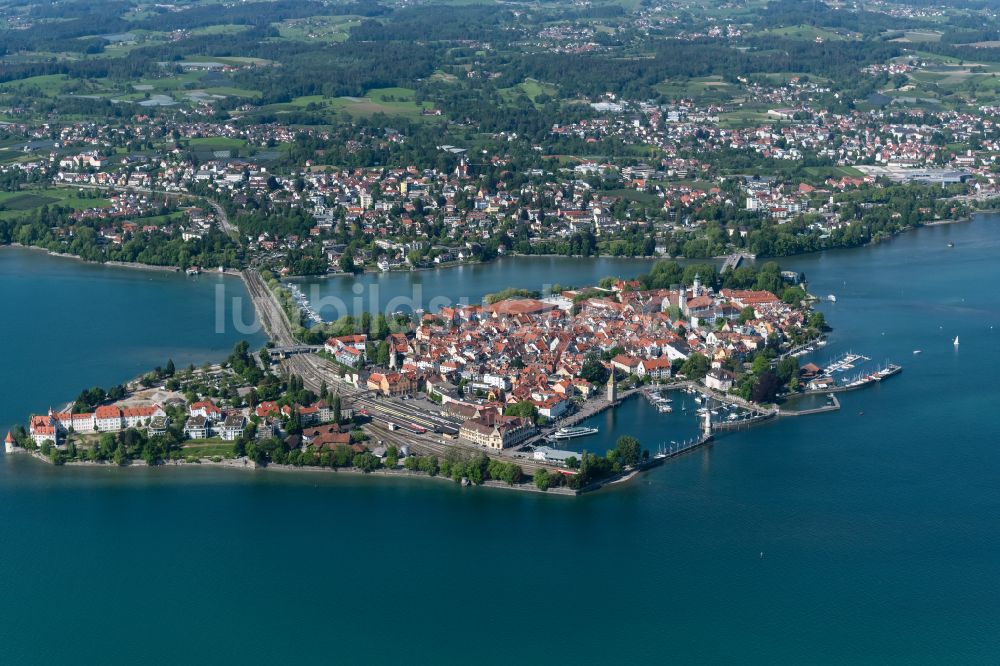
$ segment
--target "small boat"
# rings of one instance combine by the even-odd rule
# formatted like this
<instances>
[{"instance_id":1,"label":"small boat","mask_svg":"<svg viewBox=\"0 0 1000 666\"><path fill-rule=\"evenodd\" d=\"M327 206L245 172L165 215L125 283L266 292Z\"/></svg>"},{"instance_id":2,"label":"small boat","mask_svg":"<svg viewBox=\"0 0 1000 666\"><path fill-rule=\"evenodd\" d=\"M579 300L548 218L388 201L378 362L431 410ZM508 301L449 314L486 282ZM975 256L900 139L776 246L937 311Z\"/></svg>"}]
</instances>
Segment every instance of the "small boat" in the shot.
<instances>
[{"instance_id":1,"label":"small boat","mask_svg":"<svg viewBox=\"0 0 1000 666\"><path fill-rule=\"evenodd\" d=\"M834 304L837 300L835 295L831 294L830 293L827 297L827 300L830 302L834 302Z\"/></svg>"},{"instance_id":2,"label":"small boat","mask_svg":"<svg viewBox=\"0 0 1000 666\"><path fill-rule=\"evenodd\" d=\"M950 249L951 248L955 247L955 243L953 242L948 242L947 245Z\"/></svg>"},{"instance_id":3,"label":"small boat","mask_svg":"<svg viewBox=\"0 0 1000 666\"><path fill-rule=\"evenodd\" d=\"M913 355L918 355L922 353L922 350L918 350L920 349L916 350L913 350Z\"/></svg>"},{"instance_id":4,"label":"small boat","mask_svg":"<svg viewBox=\"0 0 1000 666\"><path fill-rule=\"evenodd\" d=\"M954 339L953 344L955 347L959 346L959 338L957 335Z\"/></svg>"},{"instance_id":5,"label":"small boat","mask_svg":"<svg viewBox=\"0 0 1000 666\"><path fill-rule=\"evenodd\" d=\"M186 269L186 274L190 276L197 275L200 273L200 269L197 267L190 267Z\"/></svg>"}]
</instances>

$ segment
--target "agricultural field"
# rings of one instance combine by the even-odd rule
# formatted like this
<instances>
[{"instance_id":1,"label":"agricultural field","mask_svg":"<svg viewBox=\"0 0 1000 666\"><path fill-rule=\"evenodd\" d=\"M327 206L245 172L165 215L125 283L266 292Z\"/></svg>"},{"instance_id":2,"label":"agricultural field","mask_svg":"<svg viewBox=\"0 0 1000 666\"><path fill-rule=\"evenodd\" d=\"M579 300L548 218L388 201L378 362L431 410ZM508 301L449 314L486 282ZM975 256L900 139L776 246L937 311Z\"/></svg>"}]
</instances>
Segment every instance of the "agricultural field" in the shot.
<instances>
[{"instance_id":1,"label":"agricultural field","mask_svg":"<svg viewBox=\"0 0 1000 666\"><path fill-rule=\"evenodd\" d=\"M371 90L365 97L346 97L328 98L321 95L302 96L294 99L288 104L263 107L267 110L278 113L290 111L296 109L323 110L339 113L346 113L353 117L368 117L380 113L390 116L402 116L414 119L429 118L434 116L423 116L421 111L432 109L434 105L430 102L416 103L415 98L415 90L407 88L384 88Z\"/></svg>"},{"instance_id":2,"label":"agricultural field","mask_svg":"<svg viewBox=\"0 0 1000 666\"><path fill-rule=\"evenodd\" d=\"M0 219L7 219L19 217L30 211L37 210L45 206L59 206L68 207L78 210L106 207L110 205L110 201L105 198L94 198L89 195L89 191L81 192L73 188L60 188L52 187L12 192L0 192Z\"/></svg>"},{"instance_id":3,"label":"agricultural field","mask_svg":"<svg viewBox=\"0 0 1000 666\"><path fill-rule=\"evenodd\" d=\"M904 31L903 36L896 38L890 41L902 43L915 43L938 42L940 41L942 33L937 31L919 30L921 31L914 30L910 31Z\"/></svg>"},{"instance_id":4,"label":"agricultural field","mask_svg":"<svg viewBox=\"0 0 1000 666\"><path fill-rule=\"evenodd\" d=\"M281 39L297 41L342 42L347 40L351 29L361 23L361 17L353 16L317 16L299 19L289 19L276 25Z\"/></svg>"},{"instance_id":5,"label":"agricultural field","mask_svg":"<svg viewBox=\"0 0 1000 666\"><path fill-rule=\"evenodd\" d=\"M540 82L534 79L529 78L513 87L499 90L498 92L503 96L506 101L511 102L515 100L522 94L528 97L536 107L539 106L538 98L544 95L550 98L558 98L558 90L556 86L552 84Z\"/></svg>"},{"instance_id":6,"label":"agricultural field","mask_svg":"<svg viewBox=\"0 0 1000 666\"><path fill-rule=\"evenodd\" d=\"M763 30L758 33L763 36L776 36L810 40L821 39L825 41L835 41L860 38L860 35L844 31L839 32L814 26L806 25L780 27Z\"/></svg>"},{"instance_id":7,"label":"agricultural field","mask_svg":"<svg viewBox=\"0 0 1000 666\"><path fill-rule=\"evenodd\" d=\"M738 89L731 84L723 80L722 76L708 76L683 79L671 79L655 86L656 91L673 99L685 98L705 102L724 101L729 100Z\"/></svg>"}]
</instances>

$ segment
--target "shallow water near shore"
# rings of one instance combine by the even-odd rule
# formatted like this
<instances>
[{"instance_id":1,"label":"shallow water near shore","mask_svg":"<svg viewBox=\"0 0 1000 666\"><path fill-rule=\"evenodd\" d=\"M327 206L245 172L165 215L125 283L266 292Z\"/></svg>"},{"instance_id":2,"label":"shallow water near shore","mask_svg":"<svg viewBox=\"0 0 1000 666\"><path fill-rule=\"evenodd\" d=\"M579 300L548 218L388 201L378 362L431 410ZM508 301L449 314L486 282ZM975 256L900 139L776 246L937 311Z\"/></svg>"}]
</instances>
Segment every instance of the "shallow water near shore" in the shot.
<instances>
[{"instance_id":1,"label":"shallow water near shore","mask_svg":"<svg viewBox=\"0 0 1000 666\"><path fill-rule=\"evenodd\" d=\"M820 306L835 329L826 348L801 360L822 363L849 350L902 364L905 372L871 388L840 394L840 412L779 420L747 431L724 433L711 445L607 490L573 499L472 488L425 480L207 469L57 469L27 458L0 457L0 615L0 658L4 663L359 662L507 663L511 661L778 663L991 663L1000 648L1000 451L993 413L1000 401L995 373L1000 364L1000 217L982 215L973 222L921 229L875 247L784 259L782 267L806 272L811 292L838 298ZM142 370L143 340L155 332L72 322L65 306L30 310L38 333L4 329L11 353L0 391L4 423L89 384L116 382ZM572 442L574 449L604 450L621 434L634 434L649 448L694 433L693 406L662 416L640 397L585 421L601 433ZM76 272L96 268L53 259L68 272L49 290L45 273L10 289L6 252L0 252L0 291L19 314L88 282ZM233 343L180 332L152 344L191 348L193 358L219 358ZM202 300L181 279L182 291L157 301L166 318ZM124 295L151 276L118 270L104 293ZM69 378L68 361L89 349L98 361ZM173 288L167 283L121 310L142 321L136 307ZM132 365L107 365L128 344L136 346ZM66 356L47 353L61 343Z\"/></svg>"}]
</instances>

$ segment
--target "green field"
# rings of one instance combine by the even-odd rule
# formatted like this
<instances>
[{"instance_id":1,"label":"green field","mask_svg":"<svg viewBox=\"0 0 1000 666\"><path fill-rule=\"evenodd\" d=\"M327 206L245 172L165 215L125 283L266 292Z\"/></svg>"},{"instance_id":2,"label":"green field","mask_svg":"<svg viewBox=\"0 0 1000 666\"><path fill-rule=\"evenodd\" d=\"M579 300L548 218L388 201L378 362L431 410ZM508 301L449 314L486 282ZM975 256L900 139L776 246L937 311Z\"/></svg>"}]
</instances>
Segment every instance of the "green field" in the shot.
<instances>
[{"instance_id":1,"label":"green field","mask_svg":"<svg viewBox=\"0 0 1000 666\"><path fill-rule=\"evenodd\" d=\"M91 208L106 207L110 205L110 201L105 198L87 198L79 196L77 189L71 188L56 188L52 187L14 192L0 192L0 219L8 219L20 217L29 211L36 210L47 205L57 205L80 210Z\"/></svg>"},{"instance_id":2,"label":"green field","mask_svg":"<svg viewBox=\"0 0 1000 666\"><path fill-rule=\"evenodd\" d=\"M36 208L59 201L59 199L26 192L0 192L0 205L4 210L13 211L22 211Z\"/></svg>"},{"instance_id":3,"label":"green field","mask_svg":"<svg viewBox=\"0 0 1000 666\"><path fill-rule=\"evenodd\" d=\"M235 97L258 98L261 96L261 92L256 90L245 89L234 87L222 86L224 87L212 87L191 91L192 92L204 92L210 94Z\"/></svg>"},{"instance_id":4,"label":"green field","mask_svg":"<svg viewBox=\"0 0 1000 666\"><path fill-rule=\"evenodd\" d=\"M429 118L421 115L421 110L433 108L433 104L426 102L419 104L414 99L415 91L408 88L386 88L372 90L364 97L347 97L327 98L320 95L303 96L293 99L289 104L273 105L263 108L278 113L299 109L303 109L312 105L324 110L346 113L354 117L367 117L380 113L390 116L406 116L414 119Z\"/></svg>"},{"instance_id":5,"label":"green field","mask_svg":"<svg viewBox=\"0 0 1000 666\"><path fill-rule=\"evenodd\" d=\"M552 98L558 97L558 90L555 85L547 83L540 82L534 79L529 78L524 81L510 88L501 89L498 91L504 98L507 102L512 102L518 98L522 94L529 98L538 107L538 99L542 94Z\"/></svg>"},{"instance_id":6,"label":"green field","mask_svg":"<svg viewBox=\"0 0 1000 666\"><path fill-rule=\"evenodd\" d=\"M833 41L856 38L854 34L846 33L842 34L831 30L809 25L797 25L793 26L778 27L761 31L757 34L764 36L768 35L810 40L814 40L818 37L826 41Z\"/></svg>"},{"instance_id":7,"label":"green field","mask_svg":"<svg viewBox=\"0 0 1000 666\"><path fill-rule=\"evenodd\" d=\"M62 93L69 80L66 75L58 74L29 77L0 84L0 91L7 92L13 92L25 89L36 89L46 96L54 96Z\"/></svg>"},{"instance_id":8,"label":"green field","mask_svg":"<svg viewBox=\"0 0 1000 666\"><path fill-rule=\"evenodd\" d=\"M694 99L704 102L730 100L736 89L733 85L726 82L719 76L708 76L706 77L695 77L687 79L670 79L653 87L656 91L672 99Z\"/></svg>"},{"instance_id":9,"label":"green field","mask_svg":"<svg viewBox=\"0 0 1000 666\"><path fill-rule=\"evenodd\" d=\"M644 205L649 206L657 206L662 205L663 199L655 194L633 189L627 189L623 188L611 190L599 192L603 196L617 197Z\"/></svg>"},{"instance_id":10,"label":"green field","mask_svg":"<svg viewBox=\"0 0 1000 666\"><path fill-rule=\"evenodd\" d=\"M742 110L720 114L719 119L719 125L723 127L731 128L752 126L764 123L774 123L776 119L767 115L766 110L758 110L744 109Z\"/></svg>"},{"instance_id":11,"label":"green field","mask_svg":"<svg viewBox=\"0 0 1000 666\"><path fill-rule=\"evenodd\" d=\"M361 17L353 16L317 16L300 19L289 19L276 25L282 39L298 41L342 42L347 40L350 30L361 23Z\"/></svg>"},{"instance_id":12,"label":"green field","mask_svg":"<svg viewBox=\"0 0 1000 666\"><path fill-rule=\"evenodd\" d=\"M819 179L850 177L862 177L863 173L852 167L805 167L804 171L814 178Z\"/></svg>"},{"instance_id":13,"label":"green field","mask_svg":"<svg viewBox=\"0 0 1000 666\"><path fill-rule=\"evenodd\" d=\"M195 149L196 148L206 150L228 150L245 147L247 144L246 140L226 137L206 137L202 138L193 138L188 141L190 148Z\"/></svg>"},{"instance_id":14,"label":"green field","mask_svg":"<svg viewBox=\"0 0 1000 666\"><path fill-rule=\"evenodd\" d=\"M415 91L407 88L387 88L371 90L364 98L356 98L340 97L331 101L331 107L346 112L355 117L365 117L380 113L387 115L407 116L417 118L421 117L421 110L433 108L433 103L427 102L418 105L414 100Z\"/></svg>"}]
</instances>

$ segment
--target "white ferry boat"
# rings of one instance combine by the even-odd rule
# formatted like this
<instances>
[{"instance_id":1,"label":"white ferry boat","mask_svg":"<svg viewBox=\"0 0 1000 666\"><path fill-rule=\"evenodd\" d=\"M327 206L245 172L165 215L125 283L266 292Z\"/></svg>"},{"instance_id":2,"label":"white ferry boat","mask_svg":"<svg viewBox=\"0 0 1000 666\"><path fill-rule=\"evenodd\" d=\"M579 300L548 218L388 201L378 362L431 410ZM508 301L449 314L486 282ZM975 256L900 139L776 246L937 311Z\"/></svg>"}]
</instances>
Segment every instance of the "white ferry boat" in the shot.
<instances>
[{"instance_id":1,"label":"white ferry boat","mask_svg":"<svg viewBox=\"0 0 1000 666\"><path fill-rule=\"evenodd\" d=\"M565 440L595 434L600 431L596 428L578 426L576 427L568 427L560 428L547 438L551 440Z\"/></svg>"}]
</instances>

